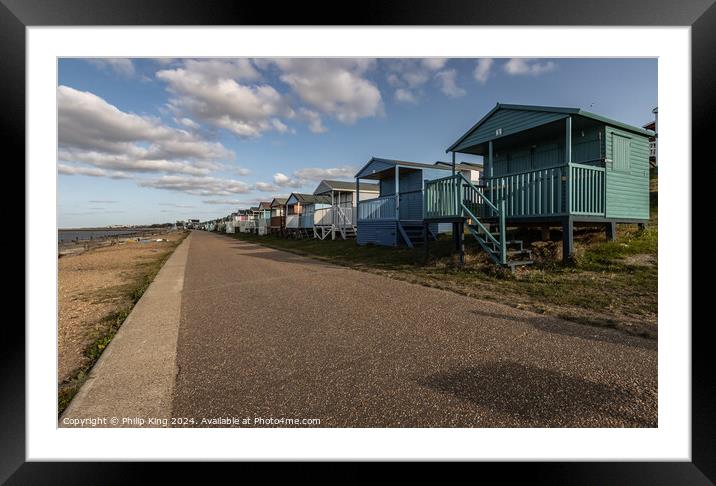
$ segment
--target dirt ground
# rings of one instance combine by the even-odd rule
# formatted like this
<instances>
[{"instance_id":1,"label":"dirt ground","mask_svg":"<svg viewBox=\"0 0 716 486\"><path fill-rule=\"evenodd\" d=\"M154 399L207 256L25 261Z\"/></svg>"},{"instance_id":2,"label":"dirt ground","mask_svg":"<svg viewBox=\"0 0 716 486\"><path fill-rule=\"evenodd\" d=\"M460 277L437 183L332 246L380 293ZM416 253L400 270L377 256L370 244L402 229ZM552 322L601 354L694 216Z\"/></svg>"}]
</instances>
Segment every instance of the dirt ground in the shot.
<instances>
[{"instance_id":1,"label":"dirt ground","mask_svg":"<svg viewBox=\"0 0 716 486\"><path fill-rule=\"evenodd\" d=\"M93 341L103 326L103 319L110 314L131 304L131 293L138 280L145 274L146 269L172 249L183 236L181 232L170 232L155 235L154 238L166 238L167 242L157 242L139 243L131 239L123 240L110 246L95 248L80 254L62 256L58 261L58 383L70 378L86 361L85 350Z\"/></svg>"}]
</instances>

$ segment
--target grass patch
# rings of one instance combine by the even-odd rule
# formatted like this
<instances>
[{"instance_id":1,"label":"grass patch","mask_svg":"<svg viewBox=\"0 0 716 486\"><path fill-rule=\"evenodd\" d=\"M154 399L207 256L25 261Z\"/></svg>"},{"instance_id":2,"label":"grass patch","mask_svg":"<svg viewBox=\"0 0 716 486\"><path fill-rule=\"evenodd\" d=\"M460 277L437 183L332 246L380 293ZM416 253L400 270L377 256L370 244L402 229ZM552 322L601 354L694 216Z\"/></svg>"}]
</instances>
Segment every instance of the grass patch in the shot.
<instances>
[{"instance_id":1,"label":"grass patch","mask_svg":"<svg viewBox=\"0 0 716 486\"><path fill-rule=\"evenodd\" d=\"M150 261L140 264L133 282L121 287L122 291L118 298L121 302L129 302L101 319L98 327L99 331L90 345L85 349L84 354L86 359L84 365L69 378L58 385L58 417L62 414L86 380L89 373L126 319L134 306L138 302L158 273L161 268L188 233L187 231L182 237L171 243L172 247L161 253Z\"/></svg>"}]
</instances>

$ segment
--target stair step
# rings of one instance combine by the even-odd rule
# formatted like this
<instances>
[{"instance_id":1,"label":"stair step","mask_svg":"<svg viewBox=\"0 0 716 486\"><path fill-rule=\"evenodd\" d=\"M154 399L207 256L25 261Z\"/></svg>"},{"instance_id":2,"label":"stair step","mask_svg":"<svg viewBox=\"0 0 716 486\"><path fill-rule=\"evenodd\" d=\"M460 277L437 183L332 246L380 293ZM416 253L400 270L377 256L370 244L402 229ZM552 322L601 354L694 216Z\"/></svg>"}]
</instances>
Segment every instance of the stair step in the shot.
<instances>
[{"instance_id":1,"label":"stair step","mask_svg":"<svg viewBox=\"0 0 716 486\"><path fill-rule=\"evenodd\" d=\"M513 271L516 266L523 266L535 264L533 260L518 260L516 261L508 261L507 264Z\"/></svg>"}]
</instances>

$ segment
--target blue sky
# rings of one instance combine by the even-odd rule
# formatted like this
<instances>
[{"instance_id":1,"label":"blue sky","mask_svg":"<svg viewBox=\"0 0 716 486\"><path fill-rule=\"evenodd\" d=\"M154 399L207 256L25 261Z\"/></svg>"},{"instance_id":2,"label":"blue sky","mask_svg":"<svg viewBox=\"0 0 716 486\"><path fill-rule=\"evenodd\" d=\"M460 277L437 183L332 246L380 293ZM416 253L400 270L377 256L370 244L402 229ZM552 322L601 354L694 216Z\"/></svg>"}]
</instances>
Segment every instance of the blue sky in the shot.
<instances>
[{"instance_id":1,"label":"blue sky","mask_svg":"<svg viewBox=\"0 0 716 486\"><path fill-rule=\"evenodd\" d=\"M60 228L169 222L187 218L212 219L259 202L296 191L312 192L322 178L352 180L352 175L372 156L427 162L449 159L444 150L498 102L577 107L641 127L653 118L651 111L657 104L657 59L221 59L63 59L59 60L58 111L58 223Z\"/></svg>"}]
</instances>

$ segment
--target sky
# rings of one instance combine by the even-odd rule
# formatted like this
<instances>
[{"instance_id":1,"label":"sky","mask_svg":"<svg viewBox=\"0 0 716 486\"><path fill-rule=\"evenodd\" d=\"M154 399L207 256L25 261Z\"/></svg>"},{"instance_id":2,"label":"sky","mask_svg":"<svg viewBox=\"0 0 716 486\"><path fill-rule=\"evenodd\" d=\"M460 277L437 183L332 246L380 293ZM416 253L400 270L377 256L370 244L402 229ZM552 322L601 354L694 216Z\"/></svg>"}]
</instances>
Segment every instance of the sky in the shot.
<instances>
[{"instance_id":1,"label":"sky","mask_svg":"<svg viewBox=\"0 0 716 486\"><path fill-rule=\"evenodd\" d=\"M190 219L210 220L291 192L312 192L322 179L353 180L353 176L372 156L420 162L449 161L446 149L499 102L580 108L640 127L654 118L650 110L657 106L657 59L543 59L333 58L253 59L239 58L163 59L60 59L58 65L58 227L70 228L161 223ZM461 156L457 160L478 161Z\"/></svg>"}]
</instances>

